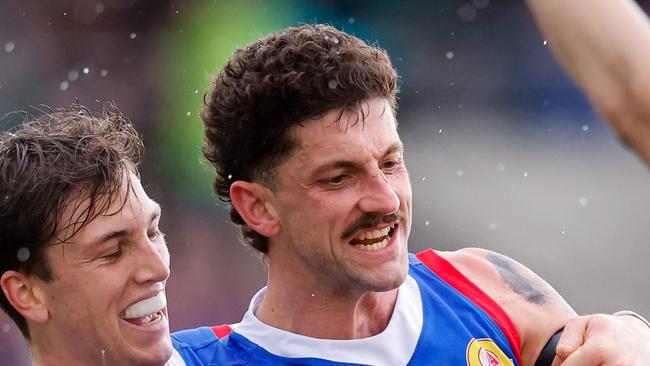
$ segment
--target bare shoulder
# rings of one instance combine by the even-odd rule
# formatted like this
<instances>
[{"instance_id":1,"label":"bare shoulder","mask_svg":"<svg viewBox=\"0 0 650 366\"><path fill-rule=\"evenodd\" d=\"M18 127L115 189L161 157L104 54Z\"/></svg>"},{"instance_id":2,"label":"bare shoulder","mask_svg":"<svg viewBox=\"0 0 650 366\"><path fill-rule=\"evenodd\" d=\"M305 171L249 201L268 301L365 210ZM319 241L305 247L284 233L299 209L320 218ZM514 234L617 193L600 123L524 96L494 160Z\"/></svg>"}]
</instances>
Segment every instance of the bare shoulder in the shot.
<instances>
[{"instance_id":1,"label":"bare shoulder","mask_svg":"<svg viewBox=\"0 0 650 366\"><path fill-rule=\"evenodd\" d=\"M514 324L520 336L522 344L522 357L525 365L534 362L541 349L552 334L564 325L569 318L575 316L575 312L557 292L545 281L524 265L509 257L495 252L479 248L467 248L456 251L437 253L454 265L459 271L475 284L503 308Z\"/></svg>"}]
</instances>

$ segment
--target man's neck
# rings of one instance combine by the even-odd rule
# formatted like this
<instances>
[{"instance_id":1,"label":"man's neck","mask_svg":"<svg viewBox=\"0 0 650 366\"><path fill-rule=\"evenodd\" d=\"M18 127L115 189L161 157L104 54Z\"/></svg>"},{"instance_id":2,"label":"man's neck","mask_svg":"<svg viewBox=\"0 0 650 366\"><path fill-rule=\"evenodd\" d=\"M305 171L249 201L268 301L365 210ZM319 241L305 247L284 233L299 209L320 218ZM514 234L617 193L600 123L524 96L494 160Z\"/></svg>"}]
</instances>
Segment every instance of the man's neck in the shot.
<instances>
[{"instance_id":1,"label":"man's neck","mask_svg":"<svg viewBox=\"0 0 650 366\"><path fill-rule=\"evenodd\" d=\"M398 289L382 292L358 292L347 290L324 289L320 285L318 291L309 286L287 286L285 281L274 281L270 276L265 296L255 314L258 319L268 325L294 333L316 338L329 339L356 339L370 337L383 331L390 321L396 301Z\"/></svg>"}]
</instances>

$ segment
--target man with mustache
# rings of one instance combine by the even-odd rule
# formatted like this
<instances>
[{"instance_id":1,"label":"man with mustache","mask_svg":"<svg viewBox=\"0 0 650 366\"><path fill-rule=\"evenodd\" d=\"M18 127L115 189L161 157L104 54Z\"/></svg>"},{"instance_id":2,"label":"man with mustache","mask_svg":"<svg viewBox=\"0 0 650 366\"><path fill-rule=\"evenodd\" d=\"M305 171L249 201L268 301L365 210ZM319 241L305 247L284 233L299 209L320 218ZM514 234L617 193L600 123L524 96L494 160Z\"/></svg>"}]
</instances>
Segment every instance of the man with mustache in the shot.
<instances>
[{"instance_id":1,"label":"man with mustache","mask_svg":"<svg viewBox=\"0 0 650 366\"><path fill-rule=\"evenodd\" d=\"M189 364L384 365L533 365L551 336L564 327L569 334L597 334L588 338L592 356L616 335L616 345L624 344L635 365L649 358L650 329L637 317L600 315L579 318L558 293L526 267L504 256L474 247L450 253L431 250L409 255L407 247L411 222L411 187L403 155L404 147L397 132L397 76L385 52L341 31L325 25L306 25L270 35L236 51L213 81L202 115L206 136L204 154L217 170L214 189L220 199L232 203L231 220L240 226L246 243L258 251L268 263L267 286L258 292L240 323L177 333L173 343ZM574 344L561 344L562 351ZM595 365L599 362L586 362L581 365Z\"/></svg>"},{"instance_id":2,"label":"man with mustache","mask_svg":"<svg viewBox=\"0 0 650 366\"><path fill-rule=\"evenodd\" d=\"M160 206L147 196L141 185L137 168L142 150L142 141L127 119L114 107L108 106L103 116L94 116L81 105L48 113L0 134L0 299L0 307L11 317L27 340L34 365L152 365L183 365L170 340L164 285L169 275L169 255L164 237L158 226L161 213Z\"/></svg>"}]
</instances>

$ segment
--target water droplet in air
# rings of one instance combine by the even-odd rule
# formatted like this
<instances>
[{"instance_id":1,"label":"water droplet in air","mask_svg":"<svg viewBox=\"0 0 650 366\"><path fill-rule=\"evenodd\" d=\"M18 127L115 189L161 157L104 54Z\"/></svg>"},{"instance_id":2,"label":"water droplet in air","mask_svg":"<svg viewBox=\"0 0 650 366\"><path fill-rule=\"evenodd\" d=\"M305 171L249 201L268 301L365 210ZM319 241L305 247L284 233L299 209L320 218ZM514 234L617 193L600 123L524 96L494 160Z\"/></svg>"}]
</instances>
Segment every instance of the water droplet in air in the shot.
<instances>
[{"instance_id":1,"label":"water droplet in air","mask_svg":"<svg viewBox=\"0 0 650 366\"><path fill-rule=\"evenodd\" d=\"M464 171L462 170L457 170L456 174L458 175L456 176L462 177L464 173Z\"/></svg>"},{"instance_id":2,"label":"water droplet in air","mask_svg":"<svg viewBox=\"0 0 650 366\"><path fill-rule=\"evenodd\" d=\"M108 72L106 69L102 69L100 72L100 75L103 77L107 76Z\"/></svg>"},{"instance_id":3,"label":"water droplet in air","mask_svg":"<svg viewBox=\"0 0 650 366\"><path fill-rule=\"evenodd\" d=\"M566 234L566 230L562 230L561 233L563 236Z\"/></svg>"},{"instance_id":4,"label":"water droplet in air","mask_svg":"<svg viewBox=\"0 0 650 366\"><path fill-rule=\"evenodd\" d=\"M4 46L4 48L5 52L9 53L13 52L15 48L15 44L12 42L7 42Z\"/></svg>"},{"instance_id":5,"label":"water droplet in air","mask_svg":"<svg viewBox=\"0 0 650 366\"><path fill-rule=\"evenodd\" d=\"M198 89L195 89L194 94L198 94Z\"/></svg>"},{"instance_id":6,"label":"water droplet in air","mask_svg":"<svg viewBox=\"0 0 650 366\"><path fill-rule=\"evenodd\" d=\"M355 18L351 17L349 18L348 19L348 23L350 24L354 24L355 22Z\"/></svg>"},{"instance_id":7,"label":"water droplet in air","mask_svg":"<svg viewBox=\"0 0 650 366\"><path fill-rule=\"evenodd\" d=\"M431 223L427 220L426 222L425 220L425 226L429 226L430 224Z\"/></svg>"},{"instance_id":8,"label":"water droplet in air","mask_svg":"<svg viewBox=\"0 0 650 366\"><path fill-rule=\"evenodd\" d=\"M82 71L83 71L84 74L88 74L90 70L89 69L88 67L84 67Z\"/></svg>"},{"instance_id":9,"label":"water droplet in air","mask_svg":"<svg viewBox=\"0 0 650 366\"><path fill-rule=\"evenodd\" d=\"M442 128L441 130L440 128L438 131L438 134L442 134L443 132Z\"/></svg>"},{"instance_id":10,"label":"water droplet in air","mask_svg":"<svg viewBox=\"0 0 650 366\"><path fill-rule=\"evenodd\" d=\"M524 172L523 175L524 178L528 177L528 172Z\"/></svg>"},{"instance_id":11,"label":"water droplet in air","mask_svg":"<svg viewBox=\"0 0 650 366\"><path fill-rule=\"evenodd\" d=\"M130 39L134 39L136 38L136 34L137 33L133 32L131 33L130 34Z\"/></svg>"},{"instance_id":12,"label":"water droplet in air","mask_svg":"<svg viewBox=\"0 0 650 366\"><path fill-rule=\"evenodd\" d=\"M185 114L188 116L192 115L191 114L191 111L189 111Z\"/></svg>"},{"instance_id":13,"label":"water droplet in air","mask_svg":"<svg viewBox=\"0 0 650 366\"><path fill-rule=\"evenodd\" d=\"M589 126L587 125L583 125L582 127L582 131L585 132L587 132L589 130Z\"/></svg>"},{"instance_id":14,"label":"water droplet in air","mask_svg":"<svg viewBox=\"0 0 650 366\"><path fill-rule=\"evenodd\" d=\"M335 37L330 37L329 39L332 43L337 44L339 43L339 39Z\"/></svg>"},{"instance_id":15,"label":"water droplet in air","mask_svg":"<svg viewBox=\"0 0 650 366\"><path fill-rule=\"evenodd\" d=\"M332 89L336 89L338 84L336 80L332 79L333 80L329 80L328 85L329 88Z\"/></svg>"},{"instance_id":16,"label":"water droplet in air","mask_svg":"<svg viewBox=\"0 0 650 366\"><path fill-rule=\"evenodd\" d=\"M472 22L477 16L477 10L473 5L469 4L463 4L458 10L458 14L461 19L462 20L466 22Z\"/></svg>"},{"instance_id":17,"label":"water droplet in air","mask_svg":"<svg viewBox=\"0 0 650 366\"><path fill-rule=\"evenodd\" d=\"M448 51L446 54L446 58L449 59L453 59L454 55L455 54L451 51Z\"/></svg>"},{"instance_id":18,"label":"water droplet in air","mask_svg":"<svg viewBox=\"0 0 650 366\"><path fill-rule=\"evenodd\" d=\"M62 81L60 84L60 90L64 91L67 90L69 86L69 82L67 81Z\"/></svg>"},{"instance_id":19,"label":"water droplet in air","mask_svg":"<svg viewBox=\"0 0 650 366\"><path fill-rule=\"evenodd\" d=\"M547 40L543 40L543 42L542 42L545 47L548 43Z\"/></svg>"},{"instance_id":20,"label":"water droplet in air","mask_svg":"<svg viewBox=\"0 0 650 366\"><path fill-rule=\"evenodd\" d=\"M26 247L21 247L17 252L17 258L20 262L24 262L28 260L30 256L30 252L28 248Z\"/></svg>"},{"instance_id":21,"label":"water droplet in air","mask_svg":"<svg viewBox=\"0 0 650 366\"><path fill-rule=\"evenodd\" d=\"M78 79L79 75L79 74L76 70L72 70L68 72L68 76L67 77L69 81L76 81Z\"/></svg>"},{"instance_id":22,"label":"water droplet in air","mask_svg":"<svg viewBox=\"0 0 650 366\"><path fill-rule=\"evenodd\" d=\"M422 181L426 181L426 177L424 177L423 176Z\"/></svg>"},{"instance_id":23,"label":"water droplet in air","mask_svg":"<svg viewBox=\"0 0 650 366\"><path fill-rule=\"evenodd\" d=\"M585 207L588 203L588 199L585 197L581 196L578 201L580 205L580 206Z\"/></svg>"},{"instance_id":24,"label":"water droplet in air","mask_svg":"<svg viewBox=\"0 0 650 366\"><path fill-rule=\"evenodd\" d=\"M229 174L227 177L227 179L231 180L232 178L232 174Z\"/></svg>"}]
</instances>

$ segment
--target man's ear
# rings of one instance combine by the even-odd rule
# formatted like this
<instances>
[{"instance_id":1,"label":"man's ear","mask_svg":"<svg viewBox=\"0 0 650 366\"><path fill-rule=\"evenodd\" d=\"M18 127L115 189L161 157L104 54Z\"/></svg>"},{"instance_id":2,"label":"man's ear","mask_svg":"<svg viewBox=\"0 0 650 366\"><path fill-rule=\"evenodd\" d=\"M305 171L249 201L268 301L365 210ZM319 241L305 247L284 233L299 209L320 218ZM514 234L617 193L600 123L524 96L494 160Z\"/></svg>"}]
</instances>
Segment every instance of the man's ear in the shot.
<instances>
[{"instance_id":1,"label":"man's ear","mask_svg":"<svg viewBox=\"0 0 650 366\"><path fill-rule=\"evenodd\" d=\"M49 319L49 312L47 306L46 295L42 288L44 282L32 276L28 276L20 272L10 270L3 273L0 277L0 286L7 300L16 310L20 314L29 321L43 323Z\"/></svg>"},{"instance_id":2,"label":"man's ear","mask_svg":"<svg viewBox=\"0 0 650 366\"><path fill-rule=\"evenodd\" d=\"M242 181L234 181L230 187L230 195L231 203L248 226L255 231L264 236L269 237L277 235L280 230L280 226L279 217L273 206L271 199L273 194L269 189L258 183Z\"/></svg>"}]
</instances>

